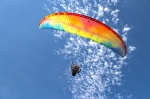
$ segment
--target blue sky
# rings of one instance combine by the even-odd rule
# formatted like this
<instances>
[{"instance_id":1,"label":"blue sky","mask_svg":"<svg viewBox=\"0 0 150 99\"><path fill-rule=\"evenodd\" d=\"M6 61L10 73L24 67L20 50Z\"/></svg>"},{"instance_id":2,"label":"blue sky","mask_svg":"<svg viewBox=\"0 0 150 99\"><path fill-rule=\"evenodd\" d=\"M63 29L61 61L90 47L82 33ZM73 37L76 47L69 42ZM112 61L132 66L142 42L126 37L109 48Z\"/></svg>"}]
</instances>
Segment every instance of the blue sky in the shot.
<instances>
[{"instance_id":1,"label":"blue sky","mask_svg":"<svg viewBox=\"0 0 150 99\"><path fill-rule=\"evenodd\" d=\"M1 31L0 35L1 47L0 54L1 52L0 61L0 67L1 65L0 74L0 98L3 99L50 99L48 98L58 99L65 96L63 91L64 85L65 84L60 81L60 76L64 74L63 67L59 65L63 65L63 58L58 58L61 56L59 56L54 52L59 46L59 44L55 45L53 44L54 38L51 38L51 35L49 35L48 31L42 32L38 29L38 25L40 20L43 16L47 14L46 11L43 10L42 5L43 7L43 2L32 0L34 1L20 1L16 0L12 2L10 1L2 0L0 3L0 14L1 12L0 19L0 23L2 24L0 29ZM57 62L58 62L61 64L57 65L58 63Z\"/></svg>"},{"instance_id":2,"label":"blue sky","mask_svg":"<svg viewBox=\"0 0 150 99\"><path fill-rule=\"evenodd\" d=\"M56 53L61 51L59 49L68 50L63 46L66 45L66 40L68 36L62 36L62 39L57 38L52 34L57 31L49 30L39 30L38 27L39 21L46 15L50 14L45 8L49 9L51 11L52 7L50 5L48 1L38 0L32 0L28 1L24 0L20 1L16 0L11 1L7 0L0 0L0 38L0 99L63 99L69 99L76 96L75 94L81 96L77 93L69 90L77 87L72 88L73 84L69 83L77 79L71 78L69 70L70 61L69 58L65 60L64 54L58 54ZM121 81L122 86L117 87L115 86L111 86L113 92L118 94L119 90L122 97L127 97L126 95L132 96L132 99L146 99L150 98L149 91L150 93L150 78L149 80L150 72L150 64L148 56L148 52L150 47L149 40L149 29L150 16L148 12L150 8L150 1L148 0L141 1L133 0L129 0L127 1L119 2L115 7L119 9L119 17L123 24L127 24L131 29L127 35L127 46L132 45L136 47L136 50L129 54L126 60L127 65L125 67L123 64L121 71L124 76L121 78L122 82ZM57 9L61 9L58 11L63 11L63 7ZM56 3L56 7L60 4L58 3L60 2ZM78 78L83 77L82 75L79 75ZM118 25L114 25L115 28L120 28L116 26ZM80 74L84 75L84 71ZM46 5L47 7L43 6ZM76 37L73 38L76 39Z\"/></svg>"},{"instance_id":3,"label":"blue sky","mask_svg":"<svg viewBox=\"0 0 150 99\"><path fill-rule=\"evenodd\" d=\"M150 73L149 71L150 69L149 54L146 52L148 52L150 47L149 40L149 36L150 29L148 23L150 22L148 10L149 9L150 9L149 3L150 5L150 1L146 0L142 1L131 0L133 1L128 1L128 6L126 9L122 9L122 13L124 12L126 15L125 20L126 18L127 23L132 25L133 28L131 32L128 37L128 41L138 48L137 49L133 54L132 56L133 56L129 61L128 59L128 64L130 72L125 71L125 78L126 82L124 85L131 90L128 90L134 95L136 99L148 99L150 96L149 94L150 90L150 81L149 77Z\"/></svg>"}]
</instances>

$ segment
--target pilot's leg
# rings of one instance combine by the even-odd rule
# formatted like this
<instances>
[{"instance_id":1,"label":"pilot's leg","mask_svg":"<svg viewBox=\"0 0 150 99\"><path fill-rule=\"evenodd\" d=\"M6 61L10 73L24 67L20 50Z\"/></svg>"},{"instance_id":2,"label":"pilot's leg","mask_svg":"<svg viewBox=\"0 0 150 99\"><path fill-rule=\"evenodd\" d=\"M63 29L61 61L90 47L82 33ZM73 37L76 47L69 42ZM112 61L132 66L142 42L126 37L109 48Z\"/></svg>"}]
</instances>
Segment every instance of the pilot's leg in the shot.
<instances>
[{"instance_id":1,"label":"pilot's leg","mask_svg":"<svg viewBox=\"0 0 150 99\"><path fill-rule=\"evenodd\" d=\"M75 76L77 74L74 72L72 72L72 76Z\"/></svg>"}]
</instances>

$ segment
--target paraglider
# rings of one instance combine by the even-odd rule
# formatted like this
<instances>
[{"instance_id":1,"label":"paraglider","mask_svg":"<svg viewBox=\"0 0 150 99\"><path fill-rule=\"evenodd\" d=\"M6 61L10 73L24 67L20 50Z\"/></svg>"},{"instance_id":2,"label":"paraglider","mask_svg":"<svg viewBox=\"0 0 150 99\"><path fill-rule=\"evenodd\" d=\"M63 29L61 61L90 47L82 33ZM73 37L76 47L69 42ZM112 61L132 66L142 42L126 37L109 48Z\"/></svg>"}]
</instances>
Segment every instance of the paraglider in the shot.
<instances>
[{"instance_id":1,"label":"paraglider","mask_svg":"<svg viewBox=\"0 0 150 99\"><path fill-rule=\"evenodd\" d=\"M71 67L72 76L74 76L78 73L80 73L81 69L81 67L82 65L79 66L78 64L74 65L73 61Z\"/></svg>"},{"instance_id":2,"label":"paraglider","mask_svg":"<svg viewBox=\"0 0 150 99\"><path fill-rule=\"evenodd\" d=\"M117 53L122 57L124 57L126 54L126 47L124 41L122 39L115 31L105 24L95 19L81 14L68 12L57 12L59 13L54 13L49 15L45 17L40 21L39 28L42 29L46 29L48 28L65 31L72 34L75 34L82 37L87 38L105 46L113 50Z\"/></svg>"},{"instance_id":3,"label":"paraglider","mask_svg":"<svg viewBox=\"0 0 150 99\"><path fill-rule=\"evenodd\" d=\"M124 42L120 36L111 28L105 24L95 19L88 16L76 13L68 12L59 12L57 13L49 14L49 15L44 17L40 22L39 27L41 29L54 29L58 30L65 31L71 34L75 34L84 38L87 38L93 41L103 45L110 49L111 49L121 56L122 57L124 57L126 54L126 46ZM72 76L74 76L81 71L80 66L72 64L71 68L72 74Z\"/></svg>"}]
</instances>

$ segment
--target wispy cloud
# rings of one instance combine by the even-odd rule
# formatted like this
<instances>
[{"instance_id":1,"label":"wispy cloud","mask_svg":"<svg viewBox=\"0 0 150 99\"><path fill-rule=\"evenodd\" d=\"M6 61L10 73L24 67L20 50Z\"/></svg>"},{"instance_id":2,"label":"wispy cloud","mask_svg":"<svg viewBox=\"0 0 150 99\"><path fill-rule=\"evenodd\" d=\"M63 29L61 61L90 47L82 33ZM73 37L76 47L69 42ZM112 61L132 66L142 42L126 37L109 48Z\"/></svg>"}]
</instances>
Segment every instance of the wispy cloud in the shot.
<instances>
[{"instance_id":1,"label":"wispy cloud","mask_svg":"<svg viewBox=\"0 0 150 99\"><path fill-rule=\"evenodd\" d=\"M136 47L129 45L128 50L129 54L130 53L136 50Z\"/></svg>"},{"instance_id":2,"label":"wispy cloud","mask_svg":"<svg viewBox=\"0 0 150 99\"><path fill-rule=\"evenodd\" d=\"M116 9L111 11L112 19L113 23L116 24L117 24L117 23L119 20L118 15L119 11L120 10Z\"/></svg>"},{"instance_id":3,"label":"wispy cloud","mask_svg":"<svg viewBox=\"0 0 150 99\"><path fill-rule=\"evenodd\" d=\"M129 30L130 32L131 28L127 25L129 24L125 24L122 30L123 34L122 35L123 40L126 42L127 42L127 35Z\"/></svg>"},{"instance_id":4,"label":"wispy cloud","mask_svg":"<svg viewBox=\"0 0 150 99\"><path fill-rule=\"evenodd\" d=\"M77 36L75 35L70 35L64 46L59 52L59 53L64 54L67 59L73 59L83 65L82 70L80 74L73 78L69 76L68 78L71 83L70 84L70 90L72 93L74 99L110 99L109 95L114 95L113 99L114 98L121 99L125 98L120 94L122 93L114 93L112 90L111 86L118 86L122 85L122 75L123 77L122 70L123 66L126 65L126 60L131 53L133 51L137 48L131 45L127 46L129 52L127 56L123 58L120 57L115 53L111 50L107 48L102 45L96 43ZM118 32L122 30L122 34L120 33L125 41L127 42L127 35L130 29L130 27L126 24L122 26L122 29L118 28L120 25L120 19L118 13L121 11L118 9L114 9L114 5L115 7L119 0L74 0L69 1L59 0L48 0L49 4L50 5L46 4L45 3L44 8L51 13L59 11L69 11L83 14L88 15L92 17L102 21L106 23L112 22L113 23L111 27L115 27L117 29L113 29ZM60 32L56 32L54 36L60 38L66 35L65 33ZM70 66L67 72L69 75L70 71ZM130 99L132 95L126 96L129 99Z\"/></svg>"}]
</instances>

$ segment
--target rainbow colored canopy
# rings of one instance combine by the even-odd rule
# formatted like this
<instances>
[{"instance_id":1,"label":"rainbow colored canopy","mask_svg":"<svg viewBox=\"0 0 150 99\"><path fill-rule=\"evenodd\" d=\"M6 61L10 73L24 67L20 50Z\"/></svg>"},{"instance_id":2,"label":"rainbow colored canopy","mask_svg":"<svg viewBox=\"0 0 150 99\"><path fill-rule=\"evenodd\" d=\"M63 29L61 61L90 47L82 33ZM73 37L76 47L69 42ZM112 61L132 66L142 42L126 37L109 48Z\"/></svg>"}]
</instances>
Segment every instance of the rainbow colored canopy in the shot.
<instances>
[{"instance_id":1,"label":"rainbow colored canopy","mask_svg":"<svg viewBox=\"0 0 150 99\"><path fill-rule=\"evenodd\" d=\"M66 31L67 32L73 34L77 34L77 35L85 38L89 38L89 39L101 44L102 44L107 47L113 50L121 56L124 57L126 54L126 47L124 41L122 39L115 31L105 24L93 18L80 14L68 12L57 12L59 13L54 13L47 16L43 18L40 22L39 28L45 29L43 28L49 28Z\"/></svg>"}]
</instances>

